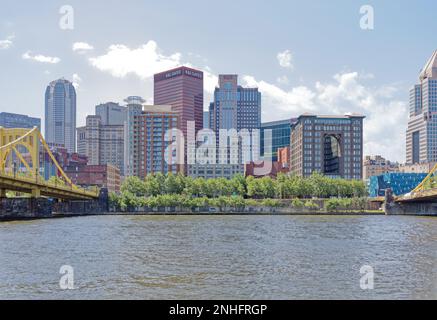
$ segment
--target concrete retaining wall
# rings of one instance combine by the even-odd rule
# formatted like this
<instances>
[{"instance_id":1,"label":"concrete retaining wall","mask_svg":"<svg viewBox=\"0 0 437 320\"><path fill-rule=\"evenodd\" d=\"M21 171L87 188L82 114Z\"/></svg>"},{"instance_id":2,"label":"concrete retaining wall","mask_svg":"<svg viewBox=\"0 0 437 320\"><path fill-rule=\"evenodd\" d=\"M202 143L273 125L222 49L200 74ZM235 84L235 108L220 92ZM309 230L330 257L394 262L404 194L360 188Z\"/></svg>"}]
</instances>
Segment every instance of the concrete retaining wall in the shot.
<instances>
[{"instance_id":1,"label":"concrete retaining wall","mask_svg":"<svg viewBox=\"0 0 437 320\"><path fill-rule=\"evenodd\" d=\"M391 189L387 189L385 193L385 201L383 207L386 215L404 215L427 216L437 216L437 202L422 202L396 202Z\"/></svg>"},{"instance_id":2,"label":"concrete retaining wall","mask_svg":"<svg viewBox=\"0 0 437 320\"><path fill-rule=\"evenodd\" d=\"M0 220L22 219L33 218L46 218L52 216L52 203L48 199L42 198L0 198Z\"/></svg>"},{"instance_id":3,"label":"concrete retaining wall","mask_svg":"<svg viewBox=\"0 0 437 320\"><path fill-rule=\"evenodd\" d=\"M106 189L101 189L99 199L93 200L77 200L59 202L55 200L44 198L0 198L0 220L15 220L24 219L47 218L53 217L54 214L63 215L90 215L103 213L108 211L108 194Z\"/></svg>"},{"instance_id":4,"label":"concrete retaining wall","mask_svg":"<svg viewBox=\"0 0 437 320\"><path fill-rule=\"evenodd\" d=\"M427 216L437 216L437 203L429 202L422 202L418 203L412 202L404 202L402 203L390 203L385 206L385 213L388 215L406 215Z\"/></svg>"}]
</instances>

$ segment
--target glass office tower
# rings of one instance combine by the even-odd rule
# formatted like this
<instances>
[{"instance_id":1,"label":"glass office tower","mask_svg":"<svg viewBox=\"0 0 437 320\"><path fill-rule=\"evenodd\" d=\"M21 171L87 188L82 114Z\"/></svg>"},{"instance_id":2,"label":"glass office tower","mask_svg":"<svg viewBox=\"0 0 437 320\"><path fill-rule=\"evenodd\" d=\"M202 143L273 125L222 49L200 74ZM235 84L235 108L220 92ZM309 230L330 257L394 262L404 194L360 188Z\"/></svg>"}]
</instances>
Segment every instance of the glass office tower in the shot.
<instances>
[{"instance_id":1,"label":"glass office tower","mask_svg":"<svg viewBox=\"0 0 437 320\"><path fill-rule=\"evenodd\" d=\"M407 164L437 162L437 118L435 115L437 112L437 49L426 64L422 70L419 77L419 84L415 85L410 91L410 112L406 137L406 160Z\"/></svg>"},{"instance_id":2,"label":"glass office tower","mask_svg":"<svg viewBox=\"0 0 437 320\"><path fill-rule=\"evenodd\" d=\"M67 149L69 153L74 153L76 149L76 92L74 86L70 81L64 79L60 79L51 82L46 88L45 99L45 139L49 144L58 145L62 145Z\"/></svg>"}]
</instances>

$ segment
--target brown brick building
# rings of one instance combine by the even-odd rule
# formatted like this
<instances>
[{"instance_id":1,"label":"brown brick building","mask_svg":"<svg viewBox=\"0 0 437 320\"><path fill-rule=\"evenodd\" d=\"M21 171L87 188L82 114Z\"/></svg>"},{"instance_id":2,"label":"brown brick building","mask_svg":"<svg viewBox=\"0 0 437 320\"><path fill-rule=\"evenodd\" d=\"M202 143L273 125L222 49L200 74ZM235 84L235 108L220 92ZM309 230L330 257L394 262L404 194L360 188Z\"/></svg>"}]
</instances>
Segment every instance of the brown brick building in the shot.
<instances>
[{"instance_id":1,"label":"brown brick building","mask_svg":"<svg viewBox=\"0 0 437 320\"><path fill-rule=\"evenodd\" d=\"M363 176L363 122L364 116L355 114L340 116L321 116L309 114L304 114L298 118L297 122L292 126L291 137L290 169L291 173L301 176L309 176L314 172L319 172L327 176L361 180Z\"/></svg>"},{"instance_id":2,"label":"brown brick building","mask_svg":"<svg viewBox=\"0 0 437 320\"><path fill-rule=\"evenodd\" d=\"M172 107L168 105L144 105L141 114L134 116L133 137L133 175L143 178L152 173L162 173L164 174L171 173L175 174L183 170L182 159L178 160L176 151L171 148L172 141L166 141L177 137L175 129L179 128L179 121L180 117L178 112L174 111ZM179 141L177 146L181 151L181 155L184 145ZM166 133L171 135L166 138Z\"/></svg>"},{"instance_id":3,"label":"brown brick building","mask_svg":"<svg viewBox=\"0 0 437 320\"><path fill-rule=\"evenodd\" d=\"M120 169L110 164L104 165L90 165L74 166L70 166L64 169L65 172L74 184L86 187L92 186L96 186L100 188L103 187L107 187L109 192L120 192L121 180L120 173Z\"/></svg>"}]
</instances>

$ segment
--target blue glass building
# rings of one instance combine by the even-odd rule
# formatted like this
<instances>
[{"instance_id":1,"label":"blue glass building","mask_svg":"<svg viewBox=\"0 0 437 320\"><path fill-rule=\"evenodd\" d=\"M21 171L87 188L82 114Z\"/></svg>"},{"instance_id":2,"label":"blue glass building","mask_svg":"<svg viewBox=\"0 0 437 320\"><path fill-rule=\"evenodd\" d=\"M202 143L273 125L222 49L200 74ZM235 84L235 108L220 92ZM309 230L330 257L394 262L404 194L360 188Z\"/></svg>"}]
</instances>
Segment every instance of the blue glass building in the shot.
<instances>
[{"instance_id":1,"label":"blue glass building","mask_svg":"<svg viewBox=\"0 0 437 320\"><path fill-rule=\"evenodd\" d=\"M370 197L376 197L385 196L385 189L392 188L393 194L398 196L406 194L410 192L420 184L424 180L427 175L426 173L389 173L381 175L370 177L369 184L369 193Z\"/></svg>"},{"instance_id":2,"label":"blue glass building","mask_svg":"<svg viewBox=\"0 0 437 320\"><path fill-rule=\"evenodd\" d=\"M410 111L407 131L406 134L406 164L437 162L437 118L435 115L437 111L437 49L426 64L422 70L419 77L420 82L411 88L410 93Z\"/></svg>"},{"instance_id":3,"label":"blue glass building","mask_svg":"<svg viewBox=\"0 0 437 320\"><path fill-rule=\"evenodd\" d=\"M74 86L70 81L63 79L58 79L60 80L53 81L47 86L45 96L45 139L49 144L58 145L63 145L70 153L74 153L76 149L76 92Z\"/></svg>"},{"instance_id":4,"label":"blue glass building","mask_svg":"<svg viewBox=\"0 0 437 320\"><path fill-rule=\"evenodd\" d=\"M291 125L298 120L294 118L292 119L282 120L270 122L262 123L260 133L260 156L267 160L271 157L272 161L278 161L277 152L279 148L289 147L290 145ZM271 153L269 153L265 150L267 146L266 135L266 130L271 130L272 139L271 144L272 144Z\"/></svg>"}]
</instances>

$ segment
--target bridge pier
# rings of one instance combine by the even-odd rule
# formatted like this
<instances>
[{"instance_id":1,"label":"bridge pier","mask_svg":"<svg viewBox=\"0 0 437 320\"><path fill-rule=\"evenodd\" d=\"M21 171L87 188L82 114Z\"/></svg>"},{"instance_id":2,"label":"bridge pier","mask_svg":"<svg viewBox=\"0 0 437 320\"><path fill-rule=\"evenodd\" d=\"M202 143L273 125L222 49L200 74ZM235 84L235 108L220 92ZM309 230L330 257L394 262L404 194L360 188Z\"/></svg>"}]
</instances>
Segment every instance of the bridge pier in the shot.
<instances>
[{"instance_id":1,"label":"bridge pier","mask_svg":"<svg viewBox=\"0 0 437 320\"><path fill-rule=\"evenodd\" d=\"M37 188L33 189L32 188L32 192L31 197L34 198L40 198L41 196L41 194L40 189L35 189Z\"/></svg>"},{"instance_id":2,"label":"bridge pier","mask_svg":"<svg viewBox=\"0 0 437 320\"><path fill-rule=\"evenodd\" d=\"M388 189L385 194L385 201L383 207L386 215L405 215L428 216L437 216L437 201L413 201L415 200L409 201L398 202L394 199L392 191Z\"/></svg>"}]
</instances>

